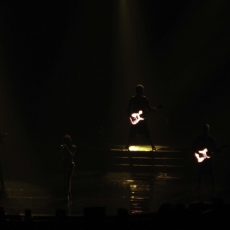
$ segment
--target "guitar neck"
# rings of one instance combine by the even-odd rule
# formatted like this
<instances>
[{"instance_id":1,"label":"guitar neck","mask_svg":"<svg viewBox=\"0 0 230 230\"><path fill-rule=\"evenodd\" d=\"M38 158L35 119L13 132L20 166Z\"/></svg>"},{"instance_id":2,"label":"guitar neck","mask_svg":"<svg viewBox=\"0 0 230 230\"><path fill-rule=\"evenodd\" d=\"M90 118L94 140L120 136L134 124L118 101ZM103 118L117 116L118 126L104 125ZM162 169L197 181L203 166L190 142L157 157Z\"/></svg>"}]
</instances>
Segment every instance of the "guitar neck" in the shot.
<instances>
[{"instance_id":1,"label":"guitar neck","mask_svg":"<svg viewBox=\"0 0 230 230\"><path fill-rule=\"evenodd\" d=\"M149 110L146 112L143 113L146 114L147 114L157 110L159 108L157 107L152 108L154 109Z\"/></svg>"}]
</instances>

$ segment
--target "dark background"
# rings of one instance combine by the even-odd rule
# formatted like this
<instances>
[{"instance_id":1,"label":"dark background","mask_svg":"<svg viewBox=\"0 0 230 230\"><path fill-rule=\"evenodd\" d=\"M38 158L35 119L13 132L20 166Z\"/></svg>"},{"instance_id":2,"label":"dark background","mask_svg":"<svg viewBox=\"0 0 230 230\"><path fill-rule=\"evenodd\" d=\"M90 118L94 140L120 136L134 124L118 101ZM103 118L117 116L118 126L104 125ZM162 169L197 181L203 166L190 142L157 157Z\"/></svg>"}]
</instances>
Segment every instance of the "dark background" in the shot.
<instances>
[{"instance_id":1,"label":"dark background","mask_svg":"<svg viewBox=\"0 0 230 230\"><path fill-rule=\"evenodd\" d=\"M164 108L148 116L149 123L155 144L190 147L195 136L200 134L202 123L211 124L211 132L216 137L218 145L229 144L229 119L230 115L229 102L229 44L230 34L229 27L230 19L228 9L230 1L166 0L126 0L126 9L119 0L97 1L81 0L74 3L66 1L47 1L43 3L36 1L27 2L17 1L2 1L0 5L0 47L1 51L0 56L0 128L2 133L8 132L1 156L7 174L13 167L15 172L26 172L32 163L49 167L57 156L61 139L66 132L71 135L82 155L84 149L95 145L126 144L129 122L126 112L126 107L129 99L134 93L135 84L142 83L145 87L145 93L153 106L164 104Z\"/></svg>"}]
</instances>

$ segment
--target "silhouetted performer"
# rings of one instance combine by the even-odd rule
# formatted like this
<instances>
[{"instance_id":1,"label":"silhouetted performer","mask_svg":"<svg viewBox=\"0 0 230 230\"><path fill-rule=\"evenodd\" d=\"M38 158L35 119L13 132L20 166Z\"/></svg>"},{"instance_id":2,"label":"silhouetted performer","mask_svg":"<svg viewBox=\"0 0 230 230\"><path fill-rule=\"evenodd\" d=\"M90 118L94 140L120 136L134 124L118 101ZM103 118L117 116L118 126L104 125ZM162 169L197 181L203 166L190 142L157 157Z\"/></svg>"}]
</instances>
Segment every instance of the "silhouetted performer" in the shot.
<instances>
[{"instance_id":1,"label":"silhouetted performer","mask_svg":"<svg viewBox=\"0 0 230 230\"><path fill-rule=\"evenodd\" d=\"M74 155L76 150L76 146L72 144L72 140L71 136L67 135L65 135L62 142L61 149L61 155L63 170L64 182L65 196L67 197L68 201L70 201L72 200L71 187L71 182L74 171L75 166L74 159Z\"/></svg>"},{"instance_id":2,"label":"silhouetted performer","mask_svg":"<svg viewBox=\"0 0 230 230\"><path fill-rule=\"evenodd\" d=\"M198 189L201 189L201 185L202 179L203 174L207 174L210 176L212 185L212 189L215 190L214 172L213 159L213 153L215 153L217 148L216 147L216 142L214 137L209 134L210 130L210 126L208 124L204 124L206 125L203 125L203 134L195 139L195 140L192 146L193 154L195 153L199 153L200 150L204 153L199 154L198 158L204 161L200 162L197 162L198 166ZM207 154L207 158L202 154ZM202 151L207 148L207 151Z\"/></svg>"},{"instance_id":3,"label":"silhouetted performer","mask_svg":"<svg viewBox=\"0 0 230 230\"><path fill-rule=\"evenodd\" d=\"M1 165L0 163L0 176L1 190L3 191L5 186L4 183L2 170ZM4 143L4 137L8 136L7 135L7 134L2 135L0 131L0 144L3 145Z\"/></svg>"},{"instance_id":4,"label":"silhouetted performer","mask_svg":"<svg viewBox=\"0 0 230 230\"><path fill-rule=\"evenodd\" d=\"M128 104L127 111L128 116L130 117L132 113L138 113L140 110L143 111L143 115L141 116L145 119L143 120L141 120L136 124L135 125L131 124L129 134L128 141L126 147L128 150L129 148L130 142L133 137L138 134L144 134L150 143L153 151L154 149L155 151L155 147L153 143L148 125L147 119L145 117L144 113L154 109L151 105L150 107L149 100L143 95L144 93L144 86L139 84L136 87L136 95L131 98Z\"/></svg>"}]
</instances>

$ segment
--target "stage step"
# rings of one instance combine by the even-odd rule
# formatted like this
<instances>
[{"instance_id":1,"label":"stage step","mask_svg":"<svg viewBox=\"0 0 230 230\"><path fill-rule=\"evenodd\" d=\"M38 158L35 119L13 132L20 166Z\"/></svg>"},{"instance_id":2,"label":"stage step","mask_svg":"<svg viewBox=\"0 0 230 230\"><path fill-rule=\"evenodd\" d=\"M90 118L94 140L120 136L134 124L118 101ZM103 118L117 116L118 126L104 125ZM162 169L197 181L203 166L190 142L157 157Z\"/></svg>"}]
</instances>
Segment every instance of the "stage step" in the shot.
<instances>
[{"instance_id":1,"label":"stage step","mask_svg":"<svg viewBox=\"0 0 230 230\"><path fill-rule=\"evenodd\" d=\"M163 166L165 165L139 165L141 164L131 165L133 166L126 164L116 164L118 165L112 164L114 165L107 165L106 169L108 170L106 171L117 172L143 172L162 173L179 173L183 172L184 167L182 166L167 165Z\"/></svg>"},{"instance_id":2,"label":"stage step","mask_svg":"<svg viewBox=\"0 0 230 230\"><path fill-rule=\"evenodd\" d=\"M78 155L77 164L77 168L80 170L88 170L113 171L125 172L129 171L136 172L146 172L167 173L171 172L176 173L180 173L185 171L187 167L188 154L182 151L169 151L163 150L155 152L149 151L130 151L112 150L101 150L89 151L82 155Z\"/></svg>"}]
</instances>

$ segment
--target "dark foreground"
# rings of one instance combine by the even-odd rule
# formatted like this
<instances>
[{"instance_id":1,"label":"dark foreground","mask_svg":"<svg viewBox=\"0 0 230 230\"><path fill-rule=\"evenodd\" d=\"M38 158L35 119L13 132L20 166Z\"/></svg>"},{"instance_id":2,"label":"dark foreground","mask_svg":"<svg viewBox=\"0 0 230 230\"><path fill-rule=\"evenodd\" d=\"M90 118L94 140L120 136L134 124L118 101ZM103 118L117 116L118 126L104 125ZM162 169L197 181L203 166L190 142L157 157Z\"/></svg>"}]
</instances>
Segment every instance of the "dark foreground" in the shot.
<instances>
[{"instance_id":1,"label":"dark foreground","mask_svg":"<svg viewBox=\"0 0 230 230\"><path fill-rule=\"evenodd\" d=\"M230 191L227 178L220 175L218 175L216 183L216 190L212 192L208 177L204 177L202 190L196 190L196 171L192 165L187 164L185 168L177 168L173 167L170 169L165 166L170 164L164 161L164 167L157 163L157 154L155 154L155 159L154 163L151 167L144 165L143 159L137 159L138 162L143 162L139 165L130 162L127 158L129 164L121 166L122 170L114 170L119 168L119 163L116 158L116 167L111 165L104 170L84 170L80 167L76 170L73 178L72 187L73 198L72 202L68 202L63 195L63 191L61 174L50 174L37 180L9 179L5 179L5 190L2 191L0 203L1 208L0 213L1 222L6 228L21 225L29 228L37 226L37 228L43 228L44 226L63 227L67 225L71 228L77 228L96 227L96 225L110 229L117 229L120 225L127 229L136 227L143 228L144 226L152 229L163 228L172 229L176 227L193 229L199 225L206 227L215 226L217 230L223 224L230 226L228 222L228 217L230 214ZM123 153L124 156L130 153ZM171 155L167 159L172 159ZM178 157L176 161L179 162ZM133 166L140 166L136 168Z\"/></svg>"}]
</instances>

